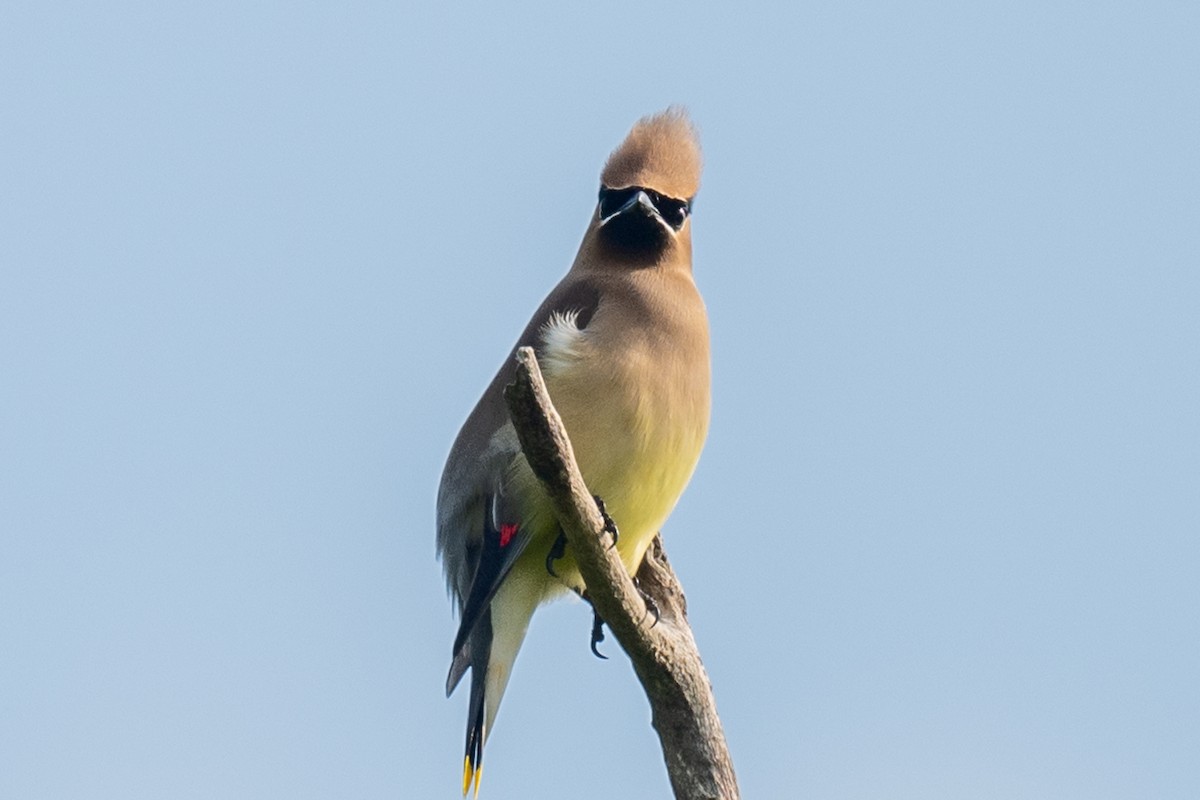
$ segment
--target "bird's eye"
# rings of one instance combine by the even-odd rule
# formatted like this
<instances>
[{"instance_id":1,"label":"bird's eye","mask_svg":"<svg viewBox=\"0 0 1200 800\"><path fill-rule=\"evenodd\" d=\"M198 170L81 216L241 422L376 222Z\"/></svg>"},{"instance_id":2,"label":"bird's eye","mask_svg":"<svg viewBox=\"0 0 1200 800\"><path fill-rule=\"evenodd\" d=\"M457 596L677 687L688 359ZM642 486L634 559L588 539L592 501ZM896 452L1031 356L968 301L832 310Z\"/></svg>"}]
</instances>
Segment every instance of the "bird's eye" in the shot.
<instances>
[{"instance_id":1,"label":"bird's eye","mask_svg":"<svg viewBox=\"0 0 1200 800\"><path fill-rule=\"evenodd\" d=\"M663 219L670 225L677 230L681 227L689 214L691 205L689 201L683 201L663 196L655 197L655 203Z\"/></svg>"},{"instance_id":2,"label":"bird's eye","mask_svg":"<svg viewBox=\"0 0 1200 800\"><path fill-rule=\"evenodd\" d=\"M613 189L602 187L599 193L599 215L602 220L611 216L624 206L639 190L636 186L622 189Z\"/></svg>"}]
</instances>

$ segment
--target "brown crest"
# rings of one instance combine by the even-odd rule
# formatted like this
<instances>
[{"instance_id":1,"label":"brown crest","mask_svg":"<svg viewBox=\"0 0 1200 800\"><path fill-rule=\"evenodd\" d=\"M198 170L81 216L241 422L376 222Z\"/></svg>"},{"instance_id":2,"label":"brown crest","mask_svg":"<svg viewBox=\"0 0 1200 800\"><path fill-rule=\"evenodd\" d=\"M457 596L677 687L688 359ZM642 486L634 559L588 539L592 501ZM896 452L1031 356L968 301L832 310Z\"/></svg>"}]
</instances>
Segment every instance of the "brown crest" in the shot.
<instances>
[{"instance_id":1,"label":"brown crest","mask_svg":"<svg viewBox=\"0 0 1200 800\"><path fill-rule=\"evenodd\" d=\"M604 186L617 189L638 186L650 189L677 199L689 199L695 195L699 187L702 159L696 131L684 108L673 106L663 112L645 117L636 123L624 141L610 156L600 178Z\"/></svg>"}]
</instances>

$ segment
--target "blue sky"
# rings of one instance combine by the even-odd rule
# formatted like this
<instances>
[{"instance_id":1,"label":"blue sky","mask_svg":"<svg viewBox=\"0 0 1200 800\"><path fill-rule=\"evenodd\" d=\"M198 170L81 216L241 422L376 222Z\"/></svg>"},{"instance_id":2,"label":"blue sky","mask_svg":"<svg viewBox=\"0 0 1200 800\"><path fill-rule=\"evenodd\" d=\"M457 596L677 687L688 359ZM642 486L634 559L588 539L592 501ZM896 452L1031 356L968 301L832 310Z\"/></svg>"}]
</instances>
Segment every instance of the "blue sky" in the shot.
<instances>
[{"instance_id":1,"label":"blue sky","mask_svg":"<svg viewBox=\"0 0 1200 800\"><path fill-rule=\"evenodd\" d=\"M1192 4L823 4L445 8L399 4L9 4L0 28L0 796L16 798L456 797L466 698L441 696L454 625L432 544L435 486L453 435L535 306L568 267L591 210L602 162L636 118L672 103L688 104L701 130L707 166L694 220L697 280L710 308L715 405L708 449L666 533L747 798L1186 798L1200 793L1200 142L1200 14ZM486 754L485 798L665 797L668 787L645 702L626 662L591 657L587 608L562 602L536 616Z\"/></svg>"}]
</instances>

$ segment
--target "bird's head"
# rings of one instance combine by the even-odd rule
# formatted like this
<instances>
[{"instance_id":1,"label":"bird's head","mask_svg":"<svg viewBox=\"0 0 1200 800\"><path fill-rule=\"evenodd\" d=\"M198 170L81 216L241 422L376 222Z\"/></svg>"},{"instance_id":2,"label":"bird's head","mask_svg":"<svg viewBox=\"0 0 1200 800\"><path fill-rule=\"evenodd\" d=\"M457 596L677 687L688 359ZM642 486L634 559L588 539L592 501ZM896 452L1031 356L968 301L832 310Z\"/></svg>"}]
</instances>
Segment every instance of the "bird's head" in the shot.
<instances>
[{"instance_id":1,"label":"bird's head","mask_svg":"<svg viewBox=\"0 0 1200 800\"><path fill-rule=\"evenodd\" d=\"M622 143L611 155L602 173L598 202L593 222L600 245L611 254L648 265L677 254L690 260L690 212L700 182L701 154L694 127L684 110L673 106L662 112L639 120Z\"/></svg>"}]
</instances>

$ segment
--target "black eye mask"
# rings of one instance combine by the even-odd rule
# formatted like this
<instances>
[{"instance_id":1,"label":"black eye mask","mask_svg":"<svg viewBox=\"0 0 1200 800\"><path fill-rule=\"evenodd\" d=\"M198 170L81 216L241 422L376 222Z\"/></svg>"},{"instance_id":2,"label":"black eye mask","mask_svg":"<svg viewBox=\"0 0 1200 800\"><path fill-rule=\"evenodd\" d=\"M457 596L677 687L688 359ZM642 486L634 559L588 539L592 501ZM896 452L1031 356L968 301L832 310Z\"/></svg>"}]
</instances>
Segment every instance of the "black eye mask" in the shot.
<instances>
[{"instance_id":1,"label":"black eye mask","mask_svg":"<svg viewBox=\"0 0 1200 800\"><path fill-rule=\"evenodd\" d=\"M679 230L690 213L692 204L691 200L678 200L646 188L634 186L620 189L601 188L599 192L599 215L601 219L606 219L617 213L636 196L638 192L645 192L664 221L675 230Z\"/></svg>"}]
</instances>

